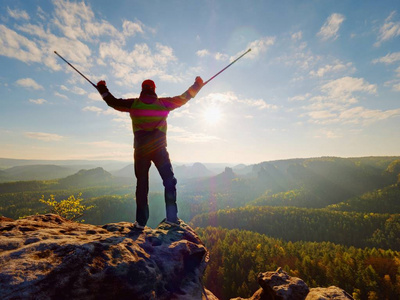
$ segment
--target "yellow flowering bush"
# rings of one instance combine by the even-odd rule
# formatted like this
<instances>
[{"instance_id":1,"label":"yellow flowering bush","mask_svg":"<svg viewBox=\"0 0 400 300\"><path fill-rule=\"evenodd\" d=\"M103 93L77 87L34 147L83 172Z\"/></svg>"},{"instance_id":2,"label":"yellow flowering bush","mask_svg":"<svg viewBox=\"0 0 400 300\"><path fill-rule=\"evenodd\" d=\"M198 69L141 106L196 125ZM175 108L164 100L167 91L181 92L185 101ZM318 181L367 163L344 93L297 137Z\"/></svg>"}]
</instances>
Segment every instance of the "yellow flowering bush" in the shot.
<instances>
[{"instance_id":1,"label":"yellow flowering bush","mask_svg":"<svg viewBox=\"0 0 400 300\"><path fill-rule=\"evenodd\" d=\"M64 199L60 201L56 201L54 195L50 195L50 198L46 201L43 194L42 197L39 201L45 204L50 208L50 212L57 214L62 217L72 221L75 221L83 216L86 211L91 209L95 206L87 206L82 203L83 198L81 198L82 194L83 193L79 193L75 199L74 195L69 196L68 199ZM85 220L81 220L78 222L82 222Z\"/></svg>"}]
</instances>

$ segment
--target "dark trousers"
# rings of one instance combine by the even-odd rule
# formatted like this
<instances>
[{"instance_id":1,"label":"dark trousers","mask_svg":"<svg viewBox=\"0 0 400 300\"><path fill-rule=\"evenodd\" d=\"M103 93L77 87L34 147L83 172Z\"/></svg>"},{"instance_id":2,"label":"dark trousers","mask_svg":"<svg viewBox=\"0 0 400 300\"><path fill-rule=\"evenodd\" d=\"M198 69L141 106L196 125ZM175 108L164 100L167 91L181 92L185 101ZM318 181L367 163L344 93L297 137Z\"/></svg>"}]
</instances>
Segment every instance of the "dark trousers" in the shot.
<instances>
[{"instance_id":1,"label":"dark trousers","mask_svg":"<svg viewBox=\"0 0 400 300\"><path fill-rule=\"evenodd\" d=\"M177 222L177 213L178 211L176 201L176 187L177 181L174 175L172 165L169 158L169 154L164 146L154 151L145 153L135 149L134 156L134 163L135 175L137 179L136 192L136 202L137 206L136 215L136 221L142 226L146 226L149 216L148 196L149 188L149 170L153 161L162 179L165 190L164 194L166 206L166 219L171 222Z\"/></svg>"}]
</instances>

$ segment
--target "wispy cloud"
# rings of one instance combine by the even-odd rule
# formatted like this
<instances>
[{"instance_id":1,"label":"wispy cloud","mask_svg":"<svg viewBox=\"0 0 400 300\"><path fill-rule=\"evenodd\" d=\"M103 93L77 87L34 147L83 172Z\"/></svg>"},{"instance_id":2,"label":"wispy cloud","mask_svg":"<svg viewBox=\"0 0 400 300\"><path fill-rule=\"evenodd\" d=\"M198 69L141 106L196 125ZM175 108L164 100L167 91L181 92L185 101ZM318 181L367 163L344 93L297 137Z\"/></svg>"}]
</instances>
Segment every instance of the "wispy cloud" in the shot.
<instances>
[{"instance_id":1,"label":"wispy cloud","mask_svg":"<svg viewBox=\"0 0 400 300\"><path fill-rule=\"evenodd\" d=\"M53 53L54 50L58 51L61 55L71 62L78 64L81 71L88 71L92 65L95 58L92 57L92 53L86 42L95 42L99 37L106 36L117 43L119 48L125 44L125 38L140 34L145 34L145 32L153 32L154 30L144 25L139 21L134 22L126 20L122 21L121 28L118 29L103 19L96 16L90 6L83 2L73 2L61 0L53 0L54 10L50 16L45 16L43 10L38 6L38 14L41 22L34 23L25 23L16 25L14 30L0 23L0 55L14 58L27 63L42 63L53 70L57 71L62 70L61 62ZM8 8L8 14L14 18L24 19L26 22L30 19L26 12ZM67 67L67 72L72 72Z\"/></svg>"},{"instance_id":2,"label":"wispy cloud","mask_svg":"<svg viewBox=\"0 0 400 300\"><path fill-rule=\"evenodd\" d=\"M394 19L396 15L396 11L392 11L388 17L386 18L384 23L381 27L379 31L379 34L377 38L377 42L373 46L379 47L382 43L400 35L400 21L396 21L392 20Z\"/></svg>"},{"instance_id":3,"label":"wispy cloud","mask_svg":"<svg viewBox=\"0 0 400 300\"><path fill-rule=\"evenodd\" d=\"M400 115L400 109L384 110L367 108L359 105L355 106L359 102L359 93L377 94L377 85L368 83L364 78L345 77L330 81L320 87L321 94L312 96L308 95L306 97L300 94L299 98L309 101L310 104L303 107L307 112L302 115L308 117L308 123L325 125L332 124L339 124L343 125L350 124L355 124L365 126L378 121L383 120Z\"/></svg>"},{"instance_id":4,"label":"wispy cloud","mask_svg":"<svg viewBox=\"0 0 400 300\"><path fill-rule=\"evenodd\" d=\"M138 33L144 33L144 28L143 30L144 25L140 22L132 22L128 20L125 20L122 25L123 31L124 36L133 36L137 34Z\"/></svg>"},{"instance_id":5,"label":"wispy cloud","mask_svg":"<svg viewBox=\"0 0 400 300\"><path fill-rule=\"evenodd\" d=\"M304 101L310 98L311 97L311 93L305 93L307 94L292 96L294 97L289 97L288 100L291 101Z\"/></svg>"},{"instance_id":6,"label":"wispy cloud","mask_svg":"<svg viewBox=\"0 0 400 300\"><path fill-rule=\"evenodd\" d=\"M268 109L275 110L278 108L276 105L270 104L266 102L262 99L258 99L244 98L241 96L239 96L232 92L227 92L225 93L211 93L206 96L199 99L199 102L204 103L221 104L225 104L234 103L243 105L243 107L254 107L260 110Z\"/></svg>"},{"instance_id":7,"label":"wispy cloud","mask_svg":"<svg viewBox=\"0 0 400 300\"><path fill-rule=\"evenodd\" d=\"M94 112L98 114L103 113L104 110L98 107L94 106L87 106L83 108L82 111L85 111Z\"/></svg>"},{"instance_id":8,"label":"wispy cloud","mask_svg":"<svg viewBox=\"0 0 400 300\"><path fill-rule=\"evenodd\" d=\"M84 95L88 93L83 89L76 86L70 87L64 86L66 85L62 85L60 86L61 90L74 93L75 94L80 95Z\"/></svg>"},{"instance_id":9,"label":"wispy cloud","mask_svg":"<svg viewBox=\"0 0 400 300\"><path fill-rule=\"evenodd\" d=\"M329 16L324 24L320 29L320 30L317 34L323 41L330 40L328 39L336 40L339 35L338 34L339 29L345 18L342 14L334 13L330 16Z\"/></svg>"},{"instance_id":10,"label":"wispy cloud","mask_svg":"<svg viewBox=\"0 0 400 300\"><path fill-rule=\"evenodd\" d=\"M392 64L398 61L400 61L400 52L393 52L395 53L390 53L383 57L378 58L373 60L372 62L375 63L379 63Z\"/></svg>"},{"instance_id":11,"label":"wispy cloud","mask_svg":"<svg viewBox=\"0 0 400 300\"><path fill-rule=\"evenodd\" d=\"M210 55L210 52L206 49L201 49L203 50L198 50L196 53L196 55L200 57L204 57Z\"/></svg>"},{"instance_id":12,"label":"wispy cloud","mask_svg":"<svg viewBox=\"0 0 400 300\"><path fill-rule=\"evenodd\" d=\"M350 77L346 76L329 82L325 84L320 89L329 96L329 98L336 100L336 101L345 102L352 97L354 92L364 92L374 94L377 92L377 88L376 84L371 84L364 80L366 79L360 78Z\"/></svg>"},{"instance_id":13,"label":"wispy cloud","mask_svg":"<svg viewBox=\"0 0 400 300\"><path fill-rule=\"evenodd\" d=\"M95 101L103 101L103 100L99 93L95 92L90 93L88 94L88 98Z\"/></svg>"},{"instance_id":14,"label":"wispy cloud","mask_svg":"<svg viewBox=\"0 0 400 300\"><path fill-rule=\"evenodd\" d=\"M275 44L276 37L264 37L262 38L254 41L248 44L246 48L247 49L251 48L251 52L250 52L245 56L249 59L255 59L264 54L271 46ZM238 56L243 53L236 53L238 54L230 58L232 60Z\"/></svg>"},{"instance_id":15,"label":"wispy cloud","mask_svg":"<svg viewBox=\"0 0 400 300\"><path fill-rule=\"evenodd\" d=\"M23 10L19 10L17 9L13 10L8 7L7 6L7 11L10 16L15 19L18 19L29 20L30 18L27 12Z\"/></svg>"},{"instance_id":16,"label":"wispy cloud","mask_svg":"<svg viewBox=\"0 0 400 300\"><path fill-rule=\"evenodd\" d=\"M48 102L44 99L29 99L29 102L40 105L45 103Z\"/></svg>"},{"instance_id":17,"label":"wispy cloud","mask_svg":"<svg viewBox=\"0 0 400 300\"><path fill-rule=\"evenodd\" d=\"M0 55L6 56L8 57L17 59L26 63L37 62L41 62L41 52L39 48L36 43L23 36L1 24L0 25Z\"/></svg>"},{"instance_id":18,"label":"wispy cloud","mask_svg":"<svg viewBox=\"0 0 400 300\"><path fill-rule=\"evenodd\" d=\"M37 90L43 90L44 88L33 79L31 78L24 78L16 81L16 84L19 86L26 88L31 88Z\"/></svg>"},{"instance_id":19,"label":"wispy cloud","mask_svg":"<svg viewBox=\"0 0 400 300\"><path fill-rule=\"evenodd\" d=\"M336 61L332 64L328 64L321 67L316 70L311 70L309 74L314 77L323 77L328 74L335 74L337 73L346 71L347 73L349 72L353 72L356 70L351 62L345 63L344 63L340 61Z\"/></svg>"},{"instance_id":20,"label":"wispy cloud","mask_svg":"<svg viewBox=\"0 0 400 300\"><path fill-rule=\"evenodd\" d=\"M396 52L394 53L390 53L385 56L375 59L372 61L374 64L379 63L383 63L387 65L391 65L396 63L400 61L400 52ZM400 91L400 67L396 67L398 68L395 70L396 76L398 78L391 80L387 81L383 84L386 86L391 86L393 90L397 92Z\"/></svg>"},{"instance_id":21,"label":"wispy cloud","mask_svg":"<svg viewBox=\"0 0 400 300\"><path fill-rule=\"evenodd\" d=\"M68 100L68 97L65 95L58 92L54 92L54 95L58 97L63 98L67 100Z\"/></svg>"},{"instance_id":22,"label":"wispy cloud","mask_svg":"<svg viewBox=\"0 0 400 300\"><path fill-rule=\"evenodd\" d=\"M61 141L64 137L57 134L48 133L40 132L25 132L24 135L29 138L39 140L48 142L51 141Z\"/></svg>"},{"instance_id":23,"label":"wispy cloud","mask_svg":"<svg viewBox=\"0 0 400 300\"><path fill-rule=\"evenodd\" d=\"M298 32L292 34L291 37L293 41L297 41L302 39L302 31L298 31Z\"/></svg>"},{"instance_id":24,"label":"wispy cloud","mask_svg":"<svg viewBox=\"0 0 400 300\"><path fill-rule=\"evenodd\" d=\"M376 109L376 110L369 109L359 106L343 111L339 116L340 122L357 124L361 123L365 125L381 120L387 119L396 116L400 116L400 109L388 110L385 111Z\"/></svg>"},{"instance_id":25,"label":"wispy cloud","mask_svg":"<svg viewBox=\"0 0 400 300\"><path fill-rule=\"evenodd\" d=\"M251 42L246 45L245 50L251 49L251 53L250 51L244 58L252 59L256 59L267 51L271 46L275 44L276 37L262 37L262 38L255 40ZM244 51L239 52L231 56L225 53L217 52L213 53L206 49L201 49L196 52L196 55L200 57L204 57L208 56L212 57L217 60L228 61L228 60L232 61L244 53Z\"/></svg>"},{"instance_id":26,"label":"wispy cloud","mask_svg":"<svg viewBox=\"0 0 400 300\"><path fill-rule=\"evenodd\" d=\"M114 76L121 80L126 84L136 84L142 81L144 77L153 78L156 76L161 77L167 80L177 80L172 77L163 77L167 72L167 66L177 60L173 52L173 49L167 46L157 43L154 50L144 43L135 45L132 51L127 51L120 47L119 43L113 42L100 44L100 48L99 51L101 59L108 60L109 65L112 67Z\"/></svg>"},{"instance_id":27,"label":"wispy cloud","mask_svg":"<svg viewBox=\"0 0 400 300\"><path fill-rule=\"evenodd\" d=\"M97 37L104 34L112 35L119 34L116 28L104 20L96 21L95 16L90 6L85 4L85 2L74 2L59 0L55 0L53 3L55 7L55 15L53 19L53 24L59 28L63 32L64 36L72 40L76 40L80 39L85 40L90 40L94 37Z\"/></svg>"}]
</instances>

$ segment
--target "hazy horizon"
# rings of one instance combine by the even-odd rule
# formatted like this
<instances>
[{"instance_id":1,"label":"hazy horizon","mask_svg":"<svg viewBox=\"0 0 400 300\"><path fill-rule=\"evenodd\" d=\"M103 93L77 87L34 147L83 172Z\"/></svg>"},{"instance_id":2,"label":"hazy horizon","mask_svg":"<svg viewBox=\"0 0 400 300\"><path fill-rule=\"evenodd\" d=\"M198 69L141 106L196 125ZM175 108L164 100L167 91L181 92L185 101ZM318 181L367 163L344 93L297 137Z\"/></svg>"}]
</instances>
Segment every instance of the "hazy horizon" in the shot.
<instances>
[{"instance_id":1,"label":"hazy horizon","mask_svg":"<svg viewBox=\"0 0 400 300\"><path fill-rule=\"evenodd\" d=\"M248 49L253 50L204 87L197 96L182 107L171 112L168 118L168 150L172 160L178 162L239 163L252 164L264 161L328 156L343 157L400 156L400 53L399 46L400 26L399 1L385 1L385 6L374 0L333 2L297 1L170 1L151 3L139 1L98 2L93 0L84 1L46 0L47 1L0 2L0 84L3 92L0 116L0 156L21 159L73 160L107 160L132 161L132 129L128 114L115 111L107 106L94 88L53 53L58 52L94 82L104 79L112 93L118 98L138 97L142 80L150 78L156 81L158 96L174 96L183 93L198 74L207 80Z\"/></svg>"}]
</instances>

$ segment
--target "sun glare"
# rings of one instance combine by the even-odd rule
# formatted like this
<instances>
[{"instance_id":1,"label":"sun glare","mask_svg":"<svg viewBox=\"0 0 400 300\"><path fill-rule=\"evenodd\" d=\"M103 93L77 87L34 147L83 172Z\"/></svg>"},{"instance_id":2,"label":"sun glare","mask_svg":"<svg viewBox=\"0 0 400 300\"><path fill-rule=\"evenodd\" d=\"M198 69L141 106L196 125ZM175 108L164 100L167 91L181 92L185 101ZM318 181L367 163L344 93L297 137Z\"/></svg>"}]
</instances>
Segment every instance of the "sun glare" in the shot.
<instances>
[{"instance_id":1,"label":"sun glare","mask_svg":"<svg viewBox=\"0 0 400 300\"><path fill-rule=\"evenodd\" d=\"M203 114L203 118L207 125L215 125L221 121L222 115L221 111L219 107L213 106L215 107L210 107L204 110Z\"/></svg>"}]
</instances>

